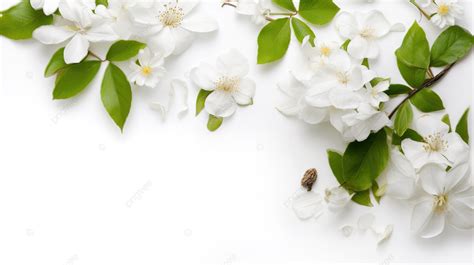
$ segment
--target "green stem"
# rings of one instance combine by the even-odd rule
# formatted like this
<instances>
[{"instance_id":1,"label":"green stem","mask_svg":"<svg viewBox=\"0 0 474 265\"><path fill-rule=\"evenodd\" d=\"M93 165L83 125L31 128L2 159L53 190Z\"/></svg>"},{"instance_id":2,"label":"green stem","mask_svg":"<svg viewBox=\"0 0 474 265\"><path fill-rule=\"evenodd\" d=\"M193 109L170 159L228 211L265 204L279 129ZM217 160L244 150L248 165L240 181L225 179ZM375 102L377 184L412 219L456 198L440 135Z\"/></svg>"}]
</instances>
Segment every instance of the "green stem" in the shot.
<instances>
[{"instance_id":1,"label":"green stem","mask_svg":"<svg viewBox=\"0 0 474 265\"><path fill-rule=\"evenodd\" d=\"M430 19L430 15L425 12L416 2L415 0L410 0L410 3L414 5L429 21Z\"/></svg>"}]
</instances>

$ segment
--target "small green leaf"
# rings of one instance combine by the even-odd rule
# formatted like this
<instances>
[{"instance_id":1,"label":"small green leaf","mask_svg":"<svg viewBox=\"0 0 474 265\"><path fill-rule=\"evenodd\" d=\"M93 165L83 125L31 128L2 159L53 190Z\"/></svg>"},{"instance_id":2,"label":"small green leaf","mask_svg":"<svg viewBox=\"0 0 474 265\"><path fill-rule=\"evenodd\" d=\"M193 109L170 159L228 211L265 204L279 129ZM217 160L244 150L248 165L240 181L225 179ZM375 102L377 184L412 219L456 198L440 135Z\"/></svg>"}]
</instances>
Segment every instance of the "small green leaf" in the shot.
<instances>
[{"instance_id":1,"label":"small green leaf","mask_svg":"<svg viewBox=\"0 0 474 265\"><path fill-rule=\"evenodd\" d=\"M340 8L335 4L334 4L333 0L301 0L299 6L299 14L305 19L311 23L318 25L323 25L328 23L333 20L333 19L338 12Z\"/></svg>"},{"instance_id":2,"label":"small green leaf","mask_svg":"<svg viewBox=\"0 0 474 265\"><path fill-rule=\"evenodd\" d=\"M314 40L316 36L315 35L311 28L305 23L301 20L294 17L291 20L293 28L294 33L299 42L302 43L304 39L306 36L310 36L309 38L309 42L313 47L314 45Z\"/></svg>"},{"instance_id":3,"label":"small green leaf","mask_svg":"<svg viewBox=\"0 0 474 265\"><path fill-rule=\"evenodd\" d=\"M398 59L406 65L412 67L423 69L428 69L430 62L430 51L429 44L424 31L418 24L419 23L415 22L413 24L406 34L402 43L401 47L397 49L395 53Z\"/></svg>"},{"instance_id":4,"label":"small green leaf","mask_svg":"<svg viewBox=\"0 0 474 265\"><path fill-rule=\"evenodd\" d=\"M290 43L291 35L290 18L282 18L269 22L260 32L258 39L258 64L264 64L268 63L273 62L282 58L286 53Z\"/></svg>"},{"instance_id":5,"label":"small green leaf","mask_svg":"<svg viewBox=\"0 0 474 265\"><path fill-rule=\"evenodd\" d=\"M401 137L395 134L393 134L392 143L394 145L400 145L402 140L407 139L411 139L418 142L424 142L424 140L422 136L412 129L407 129L405 133Z\"/></svg>"},{"instance_id":6,"label":"small green leaf","mask_svg":"<svg viewBox=\"0 0 474 265\"><path fill-rule=\"evenodd\" d=\"M418 109L423 112L432 112L442 110L445 108L441 99L435 92L430 89L423 89L412 97L410 100L413 105Z\"/></svg>"},{"instance_id":7,"label":"small green leaf","mask_svg":"<svg viewBox=\"0 0 474 265\"><path fill-rule=\"evenodd\" d=\"M348 45L349 45L351 41L352 40L348 39L341 45L341 49L345 50L346 52L348 49Z\"/></svg>"},{"instance_id":8,"label":"small green leaf","mask_svg":"<svg viewBox=\"0 0 474 265\"><path fill-rule=\"evenodd\" d=\"M272 2L279 6L291 11L296 11L296 6L295 8L294 4L292 0L272 0Z\"/></svg>"},{"instance_id":9,"label":"small green leaf","mask_svg":"<svg viewBox=\"0 0 474 265\"><path fill-rule=\"evenodd\" d=\"M327 153L330 167L339 184L344 184L344 180L343 161L343 156L339 153L335 151L329 150L327 150Z\"/></svg>"},{"instance_id":10,"label":"small green leaf","mask_svg":"<svg viewBox=\"0 0 474 265\"><path fill-rule=\"evenodd\" d=\"M105 72L104 77L102 82L101 93L101 98L104 106L107 111L118 127L123 131L124 126L130 111L131 107L132 99L132 95L131 86L126 76L121 69L112 63L110 63Z\"/></svg>"},{"instance_id":11,"label":"small green leaf","mask_svg":"<svg viewBox=\"0 0 474 265\"><path fill-rule=\"evenodd\" d=\"M348 188L355 191L363 191L369 189L372 185L373 181L380 175L387 165L389 156L389 148L387 142L387 136L384 129L379 131L379 132L371 134L364 142L353 142L349 144L343 156L343 161L344 177Z\"/></svg>"},{"instance_id":12,"label":"small green leaf","mask_svg":"<svg viewBox=\"0 0 474 265\"><path fill-rule=\"evenodd\" d=\"M471 34L460 26L451 26L441 33L434 43L432 47L431 56L431 66L436 67L441 67L455 62L467 55L470 51L473 43Z\"/></svg>"},{"instance_id":13,"label":"small green leaf","mask_svg":"<svg viewBox=\"0 0 474 265\"><path fill-rule=\"evenodd\" d=\"M363 206L373 207L370 196L370 190L368 189L366 190L357 192L353 195L352 200L353 201Z\"/></svg>"},{"instance_id":14,"label":"small green leaf","mask_svg":"<svg viewBox=\"0 0 474 265\"><path fill-rule=\"evenodd\" d=\"M426 79L426 74L427 70L425 69L418 68L414 67L410 67L401 61L397 59L397 65L402 76L405 81L411 86L416 88L420 88L424 83Z\"/></svg>"},{"instance_id":15,"label":"small green leaf","mask_svg":"<svg viewBox=\"0 0 474 265\"><path fill-rule=\"evenodd\" d=\"M442 122L443 122L449 126L449 132L451 132L452 131L450 118L449 115L450 114L445 114L442 118Z\"/></svg>"},{"instance_id":16,"label":"small green leaf","mask_svg":"<svg viewBox=\"0 0 474 265\"><path fill-rule=\"evenodd\" d=\"M463 114L458 123L455 130L467 144L469 144L469 130L468 123L469 111L470 109L468 108Z\"/></svg>"},{"instance_id":17,"label":"small green leaf","mask_svg":"<svg viewBox=\"0 0 474 265\"><path fill-rule=\"evenodd\" d=\"M413 120L413 111L411 105L409 101L405 101L398 110L395 118L394 125L395 132L400 136L404 134L411 124Z\"/></svg>"},{"instance_id":18,"label":"small green leaf","mask_svg":"<svg viewBox=\"0 0 474 265\"><path fill-rule=\"evenodd\" d=\"M107 7L108 7L108 0L95 0L97 6L99 5L103 5Z\"/></svg>"},{"instance_id":19,"label":"small green leaf","mask_svg":"<svg viewBox=\"0 0 474 265\"><path fill-rule=\"evenodd\" d=\"M384 93L390 96L395 96L405 94L412 92L412 90L410 87L400 84L392 84L388 87L390 88Z\"/></svg>"},{"instance_id":20,"label":"small green leaf","mask_svg":"<svg viewBox=\"0 0 474 265\"><path fill-rule=\"evenodd\" d=\"M203 110L205 106L205 102L207 98L213 91L209 91L202 89L201 89L198 94L196 102L196 116L198 116L202 110Z\"/></svg>"},{"instance_id":21,"label":"small green leaf","mask_svg":"<svg viewBox=\"0 0 474 265\"><path fill-rule=\"evenodd\" d=\"M379 190L378 182L374 181L372 187L372 192L378 204L379 203L380 205L381 196L377 195Z\"/></svg>"},{"instance_id":22,"label":"small green leaf","mask_svg":"<svg viewBox=\"0 0 474 265\"><path fill-rule=\"evenodd\" d=\"M61 48L53 55L45 70L44 77L49 77L55 74L62 69L68 66L64 60L64 49L66 48Z\"/></svg>"},{"instance_id":23,"label":"small green leaf","mask_svg":"<svg viewBox=\"0 0 474 265\"><path fill-rule=\"evenodd\" d=\"M130 41L120 40L112 45L108 52L107 56L107 60L112 61L125 61L130 59L134 57L138 54L140 50L145 48L146 44L140 42L134 41Z\"/></svg>"},{"instance_id":24,"label":"small green leaf","mask_svg":"<svg viewBox=\"0 0 474 265\"><path fill-rule=\"evenodd\" d=\"M221 117L217 117L213 115L209 115L209 118L207 126L208 130L212 132L216 131L222 124L223 122L223 118Z\"/></svg>"},{"instance_id":25,"label":"small green leaf","mask_svg":"<svg viewBox=\"0 0 474 265\"><path fill-rule=\"evenodd\" d=\"M100 68L101 62L97 61L84 61L77 64L73 64L65 68L61 72L61 74L57 76L57 81L53 93L53 99L67 99L75 96L84 90L90 83L93 80Z\"/></svg>"},{"instance_id":26,"label":"small green leaf","mask_svg":"<svg viewBox=\"0 0 474 265\"><path fill-rule=\"evenodd\" d=\"M0 34L8 38L16 40L28 39L32 38L33 31L39 27L44 25L48 25L53 23L53 16L46 16L42 10L34 10L30 4L30 0L22 0L20 3L12 7L7 10L0 12Z\"/></svg>"}]
</instances>

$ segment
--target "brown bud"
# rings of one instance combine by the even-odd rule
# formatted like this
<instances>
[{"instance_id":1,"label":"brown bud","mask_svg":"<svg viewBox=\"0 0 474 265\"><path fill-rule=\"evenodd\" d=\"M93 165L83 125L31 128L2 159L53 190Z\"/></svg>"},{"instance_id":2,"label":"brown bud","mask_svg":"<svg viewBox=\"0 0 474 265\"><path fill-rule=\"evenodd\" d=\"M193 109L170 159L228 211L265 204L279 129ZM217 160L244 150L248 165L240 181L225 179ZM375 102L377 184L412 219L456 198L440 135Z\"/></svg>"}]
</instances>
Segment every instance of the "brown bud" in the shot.
<instances>
[{"instance_id":1,"label":"brown bud","mask_svg":"<svg viewBox=\"0 0 474 265\"><path fill-rule=\"evenodd\" d=\"M301 181L301 185L308 191L311 191L313 184L316 182L317 178L317 171L315 168L311 168L306 171Z\"/></svg>"}]
</instances>

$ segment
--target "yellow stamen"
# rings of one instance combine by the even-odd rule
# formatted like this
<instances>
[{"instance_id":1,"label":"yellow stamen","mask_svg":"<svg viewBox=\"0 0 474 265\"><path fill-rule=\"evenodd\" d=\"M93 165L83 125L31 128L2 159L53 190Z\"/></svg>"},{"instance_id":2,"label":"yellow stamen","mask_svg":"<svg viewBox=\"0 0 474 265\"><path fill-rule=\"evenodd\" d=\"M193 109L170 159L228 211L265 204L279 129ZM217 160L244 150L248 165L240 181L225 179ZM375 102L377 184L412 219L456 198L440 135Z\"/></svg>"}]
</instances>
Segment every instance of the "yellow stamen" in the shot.
<instances>
[{"instance_id":1,"label":"yellow stamen","mask_svg":"<svg viewBox=\"0 0 474 265\"><path fill-rule=\"evenodd\" d=\"M148 66L146 66L142 67L142 71L141 69L143 75L147 76L151 74L152 72L152 68Z\"/></svg>"},{"instance_id":2,"label":"yellow stamen","mask_svg":"<svg viewBox=\"0 0 474 265\"><path fill-rule=\"evenodd\" d=\"M327 57L330 55L331 51L331 49L330 48L326 46L322 46L320 49L321 54Z\"/></svg>"},{"instance_id":3,"label":"yellow stamen","mask_svg":"<svg viewBox=\"0 0 474 265\"><path fill-rule=\"evenodd\" d=\"M445 15L449 13L450 9L450 7L449 6L445 4L441 4L440 6L439 4L438 10L438 14L441 15Z\"/></svg>"},{"instance_id":4,"label":"yellow stamen","mask_svg":"<svg viewBox=\"0 0 474 265\"><path fill-rule=\"evenodd\" d=\"M434 211L437 213L443 213L446 209L448 201L448 196L444 194L440 195L436 195L435 198L433 206Z\"/></svg>"}]
</instances>

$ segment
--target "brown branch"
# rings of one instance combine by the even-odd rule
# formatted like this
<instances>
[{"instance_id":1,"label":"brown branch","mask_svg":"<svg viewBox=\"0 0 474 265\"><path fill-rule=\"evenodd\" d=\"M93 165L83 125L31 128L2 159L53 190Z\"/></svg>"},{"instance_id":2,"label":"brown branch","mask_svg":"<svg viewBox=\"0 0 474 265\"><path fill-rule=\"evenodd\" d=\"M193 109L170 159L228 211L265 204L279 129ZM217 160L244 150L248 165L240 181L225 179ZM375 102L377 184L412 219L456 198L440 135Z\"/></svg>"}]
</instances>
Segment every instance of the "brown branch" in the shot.
<instances>
[{"instance_id":1,"label":"brown branch","mask_svg":"<svg viewBox=\"0 0 474 265\"><path fill-rule=\"evenodd\" d=\"M401 103L396 106L394 110L388 116L390 120L393 117L397 111L403 104L414 96L419 92L425 88L431 87L432 86L444 77L456 63L451 63L453 64L448 65L445 69L432 78L426 80L422 85L422 86L416 89L411 91L408 95Z\"/></svg>"}]
</instances>

